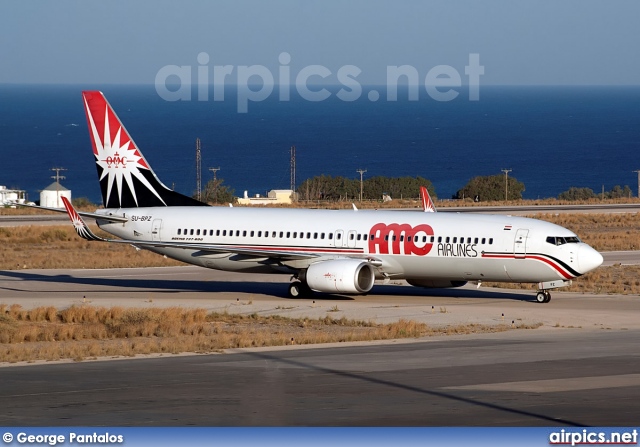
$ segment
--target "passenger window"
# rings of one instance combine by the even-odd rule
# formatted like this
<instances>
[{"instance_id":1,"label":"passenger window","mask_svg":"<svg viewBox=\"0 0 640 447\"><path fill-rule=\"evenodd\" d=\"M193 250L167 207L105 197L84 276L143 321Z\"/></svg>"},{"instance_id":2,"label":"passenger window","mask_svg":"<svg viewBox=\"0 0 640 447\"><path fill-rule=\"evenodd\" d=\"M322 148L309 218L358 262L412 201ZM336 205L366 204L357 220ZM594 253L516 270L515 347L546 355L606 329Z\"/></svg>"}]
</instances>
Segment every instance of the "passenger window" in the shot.
<instances>
[{"instance_id":1,"label":"passenger window","mask_svg":"<svg viewBox=\"0 0 640 447\"><path fill-rule=\"evenodd\" d=\"M194 230L192 229L190 229L190 235L193 236L194 234Z\"/></svg>"},{"instance_id":2,"label":"passenger window","mask_svg":"<svg viewBox=\"0 0 640 447\"><path fill-rule=\"evenodd\" d=\"M442 237L440 237L442 236L438 237L438 243L441 243L442 241Z\"/></svg>"},{"instance_id":3,"label":"passenger window","mask_svg":"<svg viewBox=\"0 0 640 447\"><path fill-rule=\"evenodd\" d=\"M220 236L220 230L218 230L220 229L216 230L216 236Z\"/></svg>"},{"instance_id":4,"label":"passenger window","mask_svg":"<svg viewBox=\"0 0 640 447\"><path fill-rule=\"evenodd\" d=\"M181 235L181 229L178 229L177 232L178 235Z\"/></svg>"},{"instance_id":5,"label":"passenger window","mask_svg":"<svg viewBox=\"0 0 640 447\"><path fill-rule=\"evenodd\" d=\"M311 233L309 232L307 232L306 237L307 239L311 239ZM316 234L317 236L317 233Z\"/></svg>"},{"instance_id":6,"label":"passenger window","mask_svg":"<svg viewBox=\"0 0 640 447\"><path fill-rule=\"evenodd\" d=\"M366 241L367 241L367 239L368 235L366 234L363 235L363 240Z\"/></svg>"},{"instance_id":7,"label":"passenger window","mask_svg":"<svg viewBox=\"0 0 640 447\"><path fill-rule=\"evenodd\" d=\"M297 232L293 232L293 238L297 238Z\"/></svg>"},{"instance_id":8,"label":"passenger window","mask_svg":"<svg viewBox=\"0 0 640 447\"><path fill-rule=\"evenodd\" d=\"M455 243L453 244L457 243L457 237L453 237L453 239L452 243Z\"/></svg>"},{"instance_id":9,"label":"passenger window","mask_svg":"<svg viewBox=\"0 0 640 447\"><path fill-rule=\"evenodd\" d=\"M290 238L291 236L291 232L287 232L286 235L287 238Z\"/></svg>"},{"instance_id":10,"label":"passenger window","mask_svg":"<svg viewBox=\"0 0 640 447\"><path fill-rule=\"evenodd\" d=\"M448 243L450 242L450 237L446 237L445 242Z\"/></svg>"},{"instance_id":11,"label":"passenger window","mask_svg":"<svg viewBox=\"0 0 640 447\"><path fill-rule=\"evenodd\" d=\"M318 234L319 233L315 232L313 238L316 239L318 238Z\"/></svg>"},{"instance_id":12,"label":"passenger window","mask_svg":"<svg viewBox=\"0 0 640 447\"><path fill-rule=\"evenodd\" d=\"M223 236L226 236L227 234L227 230L223 230Z\"/></svg>"},{"instance_id":13,"label":"passenger window","mask_svg":"<svg viewBox=\"0 0 640 447\"><path fill-rule=\"evenodd\" d=\"M430 238L430 242L433 243L435 242L435 236L431 236Z\"/></svg>"},{"instance_id":14,"label":"passenger window","mask_svg":"<svg viewBox=\"0 0 640 447\"><path fill-rule=\"evenodd\" d=\"M250 237L254 237L254 231L251 231L250 233Z\"/></svg>"},{"instance_id":15,"label":"passenger window","mask_svg":"<svg viewBox=\"0 0 640 447\"><path fill-rule=\"evenodd\" d=\"M400 241L404 241L404 235L400 235ZM394 234L394 240L396 239Z\"/></svg>"},{"instance_id":16,"label":"passenger window","mask_svg":"<svg viewBox=\"0 0 640 447\"><path fill-rule=\"evenodd\" d=\"M385 241L388 241L389 240L389 236L387 235L385 235Z\"/></svg>"},{"instance_id":17,"label":"passenger window","mask_svg":"<svg viewBox=\"0 0 640 447\"><path fill-rule=\"evenodd\" d=\"M273 231L272 234L272 238L276 238L277 232Z\"/></svg>"},{"instance_id":18,"label":"passenger window","mask_svg":"<svg viewBox=\"0 0 640 447\"><path fill-rule=\"evenodd\" d=\"M493 238L489 238L489 244L492 245L493 243Z\"/></svg>"},{"instance_id":19,"label":"passenger window","mask_svg":"<svg viewBox=\"0 0 640 447\"><path fill-rule=\"evenodd\" d=\"M333 233L329 233L327 236L328 239L331 240L333 239ZM324 233L321 234L324 235Z\"/></svg>"},{"instance_id":20,"label":"passenger window","mask_svg":"<svg viewBox=\"0 0 640 447\"><path fill-rule=\"evenodd\" d=\"M242 235L244 237L248 236L247 235L247 231L245 230L243 230Z\"/></svg>"},{"instance_id":21,"label":"passenger window","mask_svg":"<svg viewBox=\"0 0 640 447\"><path fill-rule=\"evenodd\" d=\"M477 237L474 239L474 244L478 244L478 240L479 241Z\"/></svg>"},{"instance_id":22,"label":"passenger window","mask_svg":"<svg viewBox=\"0 0 640 447\"><path fill-rule=\"evenodd\" d=\"M342 235L341 233L338 233L336 237L339 241L340 240Z\"/></svg>"},{"instance_id":23,"label":"passenger window","mask_svg":"<svg viewBox=\"0 0 640 447\"><path fill-rule=\"evenodd\" d=\"M482 239L481 243L484 244L486 243L486 238L482 238Z\"/></svg>"},{"instance_id":24,"label":"passenger window","mask_svg":"<svg viewBox=\"0 0 640 447\"><path fill-rule=\"evenodd\" d=\"M282 231L279 232L279 237L282 238L284 237L284 232Z\"/></svg>"},{"instance_id":25,"label":"passenger window","mask_svg":"<svg viewBox=\"0 0 640 447\"><path fill-rule=\"evenodd\" d=\"M258 237L262 237L262 231L258 231L257 236Z\"/></svg>"}]
</instances>

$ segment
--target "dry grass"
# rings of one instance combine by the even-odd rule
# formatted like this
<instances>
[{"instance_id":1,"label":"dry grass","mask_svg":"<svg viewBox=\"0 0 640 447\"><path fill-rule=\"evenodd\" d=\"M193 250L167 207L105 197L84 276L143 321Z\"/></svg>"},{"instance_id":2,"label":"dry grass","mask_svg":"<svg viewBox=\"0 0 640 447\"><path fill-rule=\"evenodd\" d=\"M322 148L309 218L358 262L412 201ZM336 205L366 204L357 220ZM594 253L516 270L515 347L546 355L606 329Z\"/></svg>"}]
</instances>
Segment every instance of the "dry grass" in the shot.
<instances>
[{"instance_id":1,"label":"dry grass","mask_svg":"<svg viewBox=\"0 0 640 447\"><path fill-rule=\"evenodd\" d=\"M71 225L63 226L30 226L0 227L0 270L28 269L75 268L106 268L160 266L183 265L183 264L143 250L139 251L128 245L101 243L87 241L79 237ZM104 237L110 236L93 225L91 230Z\"/></svg>"},{"instance_id":2,"label":"dry grass","mask_svg":"<svg viewBox=\"0 0 640 447\"><path fill-rule=\"evenodd\" d=\"M635 250L640 249L640 213L602 214L590 214L539 214L532 217L550 222L567 228L579 235L583 241L600 251Z\"/></svg>"},{"instance_id":3,"label":"dry grass","mask_svg":"<svg viewBox=\"0 0 640 447\"><path fill-rule=\"evenodd\" d=\"M508 325L490 326L474 324L436 328L412 321L402 320L396 323L384 324L326 317L321 319L294 319L277 316L235 315L224 313L208 313L203 309L166 308L162 309L76 306L61 310L51 307L42 307L25 311L21 306L0 304L0 362L71 359L77 360L113 356L133 356L137 354L195 352L206 353L231 348L257 347L389 339L412 338L423 336L505 331L509 329ZM528 326L522 325L518 328L535 328L540 325Z\"/></svg>"}]
</instances>

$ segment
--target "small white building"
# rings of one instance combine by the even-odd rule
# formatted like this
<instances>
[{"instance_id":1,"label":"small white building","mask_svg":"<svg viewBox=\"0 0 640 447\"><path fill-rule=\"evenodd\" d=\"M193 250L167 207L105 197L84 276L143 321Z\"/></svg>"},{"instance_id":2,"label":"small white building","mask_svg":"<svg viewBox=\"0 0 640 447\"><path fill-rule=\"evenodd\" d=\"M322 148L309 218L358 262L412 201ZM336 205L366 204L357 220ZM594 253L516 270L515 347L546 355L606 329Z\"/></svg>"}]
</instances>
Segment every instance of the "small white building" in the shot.
<instances>
[{"instance_id":1,"label":"small white building","mask_svg":"<svg viewBox=\"0 0 640 447\"><path fill-rule=\"evenodd\" d=\"M246 190L243 198L238 198L237 203L241 205L258 205L281 204L292 204L292 190L270 190L267 197L261 197L259 194L254 197L249 197Z\"/></svg>"},{"instance_id":2,"label":"small white building","mask_svg":"<svg viewBox=\"0 0 640 447\"><path fill-rule=\"evenodd\" d=\"M65 208L60 198L65 197L71 202L71 191L63 186L58 182L54 182L41 191L40 196L40 206L46 207L57 208Z\"/></svg>"},{"instance_id":3,"label":"small white building","mask_svg":"<svg viewBox=\"0 0 640 447\"><path fill-rule=\"evenodd\" d=\"M5 186L0 185L0 206L7 206L11 205L15 203L25 203L26 192L23 190L9 189Z\"/></svg>"}]
</instances>

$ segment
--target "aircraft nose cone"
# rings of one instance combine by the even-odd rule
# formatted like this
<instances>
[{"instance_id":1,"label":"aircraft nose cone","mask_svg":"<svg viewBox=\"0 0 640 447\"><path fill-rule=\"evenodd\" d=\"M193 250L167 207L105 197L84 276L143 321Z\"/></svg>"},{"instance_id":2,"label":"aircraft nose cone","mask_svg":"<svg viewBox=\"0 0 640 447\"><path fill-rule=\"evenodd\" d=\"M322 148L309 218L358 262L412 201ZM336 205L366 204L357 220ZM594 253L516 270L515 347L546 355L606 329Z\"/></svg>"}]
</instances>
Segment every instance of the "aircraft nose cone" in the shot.
<instances>
[{"instance_id":1,"label":"aircraft nose cone","mask_svg":"<svg viewBox=\"0 0 640 447\"><path fill-rule=\"evenodd\" d=\"M593 248L585 244L584 244L579 247L578 254L578 265L581 273L583 274L588 272L600 266L603 262L603 256Z\"/></svg>"}]
</instances>

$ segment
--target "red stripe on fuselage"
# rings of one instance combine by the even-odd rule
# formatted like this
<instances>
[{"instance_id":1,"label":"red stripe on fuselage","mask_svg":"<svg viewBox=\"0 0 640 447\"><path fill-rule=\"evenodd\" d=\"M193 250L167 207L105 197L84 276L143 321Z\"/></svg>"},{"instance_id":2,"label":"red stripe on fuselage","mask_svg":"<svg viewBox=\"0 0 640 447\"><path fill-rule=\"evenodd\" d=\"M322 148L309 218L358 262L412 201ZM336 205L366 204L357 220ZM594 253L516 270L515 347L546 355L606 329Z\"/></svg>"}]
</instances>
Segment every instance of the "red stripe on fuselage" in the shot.
<instances>
[{"instance_id":1,"label":"red stripe on fuselage","mask_svg":"<svg viewBox=\"0 0 640 447\"><path fill-rule=\"evenodd\" d=\"M515 255L511 255L505 254L506 255L496 254L484 254L483 252L482 256L483 258L506 259L532 259L540 261L545 263L549 265L557 271L566 279L570 279L575 278L575 276L567 272L562 266L551 260L547 258L541 256L535 255L525 255L521 258L516 258Z\"/></svg>"}]
</instances>

